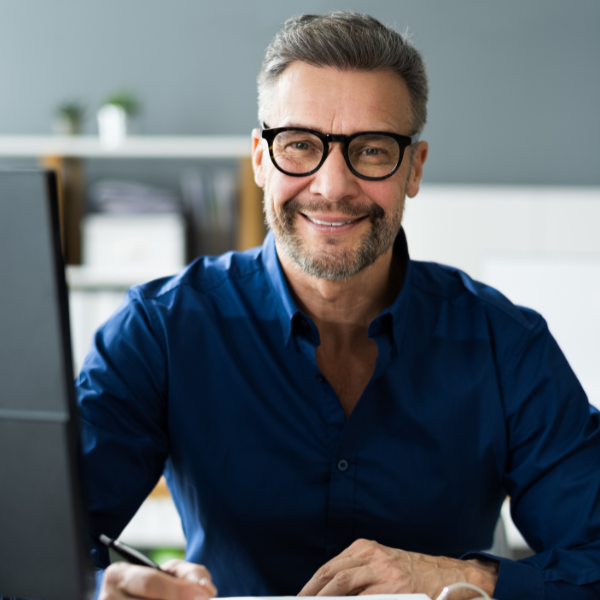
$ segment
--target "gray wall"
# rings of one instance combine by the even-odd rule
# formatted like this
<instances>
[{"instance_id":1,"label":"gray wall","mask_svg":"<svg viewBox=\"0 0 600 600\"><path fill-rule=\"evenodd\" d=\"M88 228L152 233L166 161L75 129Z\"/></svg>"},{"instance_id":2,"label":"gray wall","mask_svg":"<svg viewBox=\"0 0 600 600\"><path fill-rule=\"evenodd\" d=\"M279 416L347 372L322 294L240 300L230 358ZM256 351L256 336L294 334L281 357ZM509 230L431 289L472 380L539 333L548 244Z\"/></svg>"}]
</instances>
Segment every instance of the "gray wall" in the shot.
<instances>
[{"instance_id":1,"label":"gray wall","mask_svg":"<svg viewBox=\"0 0 600 600\"><path fill-rule=\"evenodd\" d=\"M432 146L425 179L431 182L600 185L600 2L596 0L380 0L302 0L101 0L3 0L0 4L0 134L49 134L53 108L64 98L80 98L89 106L88 132L95 132L93 114L105 96L119 87L134 88L145 102L140 128L146 134L246 134L255 126L255 79L264 49L285 18L295 13L350 9L367 12L402 29L408 26L427 61L431 85L430 118L424 135Z\"/></svg>"}]
</instances>

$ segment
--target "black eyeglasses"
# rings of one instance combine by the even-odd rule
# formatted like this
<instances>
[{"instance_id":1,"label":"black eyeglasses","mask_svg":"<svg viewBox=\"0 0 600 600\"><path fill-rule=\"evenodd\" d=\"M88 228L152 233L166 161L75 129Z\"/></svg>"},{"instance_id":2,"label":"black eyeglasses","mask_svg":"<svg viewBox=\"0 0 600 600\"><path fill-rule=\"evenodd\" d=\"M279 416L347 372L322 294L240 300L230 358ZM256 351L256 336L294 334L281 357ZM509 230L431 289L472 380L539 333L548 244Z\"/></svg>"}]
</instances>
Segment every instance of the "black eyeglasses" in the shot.
<instances>
[{"instance_id":1,"label":"black eyeglasses","mask_svg":"<svg viewBox=\"0 0 600 600\"><path fill-rule=\"evenodd\" d=\"M262 138L267 140L271 159L275 167L284 174L296 177L308 176L316 172L327 158L330 143L341 142L343 155L351 172L358 177L367 180L381 180L392 176L398 169L402 161L405 149L419 140L419 134L407 136L386 132L361 132L349 135L324 134L310 129L291 127L269 128L263 122Z\"/></svg>"}]
</instances>

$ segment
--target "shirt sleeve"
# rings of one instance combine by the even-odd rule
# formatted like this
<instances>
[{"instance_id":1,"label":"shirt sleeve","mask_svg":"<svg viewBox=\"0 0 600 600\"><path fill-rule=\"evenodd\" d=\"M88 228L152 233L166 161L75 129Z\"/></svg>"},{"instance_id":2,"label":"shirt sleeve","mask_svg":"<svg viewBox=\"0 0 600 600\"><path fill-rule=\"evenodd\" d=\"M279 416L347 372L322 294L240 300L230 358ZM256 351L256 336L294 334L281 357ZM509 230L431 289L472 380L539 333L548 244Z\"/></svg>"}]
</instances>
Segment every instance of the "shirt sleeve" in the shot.
<instances>
[{"instance_id":1,"label":"shirt sleeve","mask_svg":"<svg viewBox=\"0 0 600 600\"><path fill-rule=\"evenodd\" d=\"M509 451L503 484L511 498L511 513L515 523L536 555L519 561L501 560L499 576L494 596L498 600L538 600L600 598L600 420L598 411L590 405L581 386L542 318L534 312L527 313L533 327L519 347L513 347L506 362L507 368L501 375Z\"/></svg>"},{"instance_id":2,"label":"shirt sleeve","mask_svg":"<svg viewBox=\"0 0 600 600\"><path fill-rule=\"evenodd\" d=\"M167 432L167 371L164 336L151 306L134 287L118 310L97 332L76 382L81 424L82 475L87 502L95 563L100 569L109 565L107 548L94 541L100 533L113 537L118 536L156 484L162 472L169 453L169 444Z\"/></svg>"}]
</instances>

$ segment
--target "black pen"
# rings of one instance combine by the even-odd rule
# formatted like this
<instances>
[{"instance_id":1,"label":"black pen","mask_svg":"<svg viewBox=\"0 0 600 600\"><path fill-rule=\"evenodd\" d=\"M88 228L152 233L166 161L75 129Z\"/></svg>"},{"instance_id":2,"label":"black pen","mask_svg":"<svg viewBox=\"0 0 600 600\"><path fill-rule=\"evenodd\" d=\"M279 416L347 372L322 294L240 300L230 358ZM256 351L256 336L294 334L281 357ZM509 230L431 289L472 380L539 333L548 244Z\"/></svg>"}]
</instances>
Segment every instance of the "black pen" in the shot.
<instances>
[{"instance_id":1,"label":"black pen","mask_svg":"<svg viewBox=\"0 0 600 600\"><path fill-rule=\"evenodd\" d=\"M168 575L173 576L173 574L163 570L159 565L137 550L118 540L114 540L103 534L100 534L98 538L101 543L112 549L128 561L133 564L150 567L160 571Z\"/></svg>"}]
</instances>

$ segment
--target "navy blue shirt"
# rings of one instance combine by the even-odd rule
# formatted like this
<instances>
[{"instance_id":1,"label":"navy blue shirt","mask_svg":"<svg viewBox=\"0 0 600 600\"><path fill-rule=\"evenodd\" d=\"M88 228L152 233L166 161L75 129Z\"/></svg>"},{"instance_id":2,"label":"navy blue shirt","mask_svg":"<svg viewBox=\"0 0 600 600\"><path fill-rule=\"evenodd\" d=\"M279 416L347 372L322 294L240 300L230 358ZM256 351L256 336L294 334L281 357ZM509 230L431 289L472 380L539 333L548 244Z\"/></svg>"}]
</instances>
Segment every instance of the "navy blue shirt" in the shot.
<instances>
[{"instance_id":1,"label":"navy blue shirt","mask_svg":"<svg viewBox=\"0 0 600 600\"><path fill-rule=\"evenodd\" d=\"M600 590L600 422L540 314L512 304L498 292L449 267L410 260L402 231L393 249L406 264L405 279L397 299L370 324L367 334L379 347L375 372L348 420L333 388L320 372L314 355L320 338L314 323L295 305L279 263L272 234L268 235L263 246L246 252L198 259L177 276L133 288L112 318L98 330L77 381L83 428L83 463L93 531L117 537L164 472L187 538L187 559L207 565L222 596L297 594L318 568L359 537L389 546L422 553L460 557L490 547L502 502L509 493L515 522L537 555L519 562L502 559L495 599L597 598ZM105 550L94 549L99 567L109 563Z\"/></svg>"}]
</instances>

